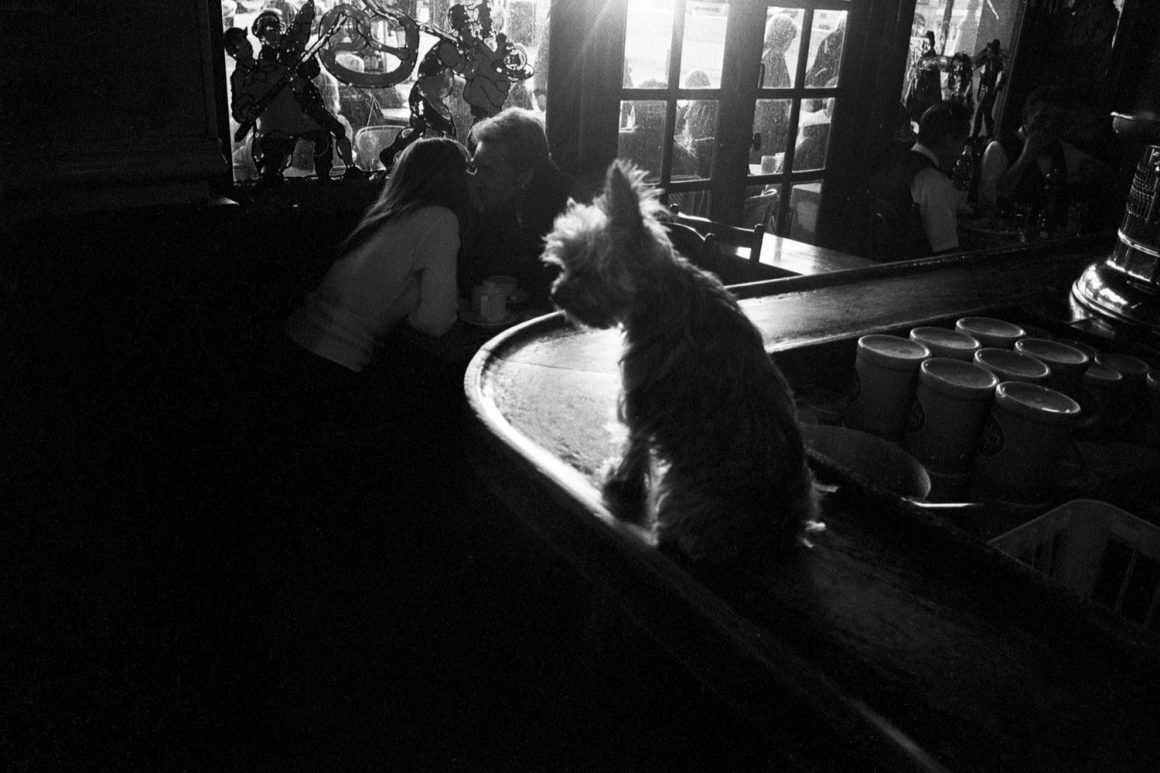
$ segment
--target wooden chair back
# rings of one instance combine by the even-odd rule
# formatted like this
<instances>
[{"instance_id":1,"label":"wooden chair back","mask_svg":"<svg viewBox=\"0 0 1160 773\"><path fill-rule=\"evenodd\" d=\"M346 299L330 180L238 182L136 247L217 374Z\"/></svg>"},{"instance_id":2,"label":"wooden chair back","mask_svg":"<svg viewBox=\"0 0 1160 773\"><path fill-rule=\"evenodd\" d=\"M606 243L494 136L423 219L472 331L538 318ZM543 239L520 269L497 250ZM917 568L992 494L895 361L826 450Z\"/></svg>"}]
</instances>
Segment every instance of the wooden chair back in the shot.
<instances>
[{"instance_id":1,"label":"wooden chair back","mask_svg":"<svg viewBox=\"0 0 1160 773\"><path fill-rule=\"evenodd\" d=\"M713 234L702 234L692 227L673 221L667 221L665 225L672 243L677 252L683 256L697 267L710 272L717 273L720 267L720 249Z\"/></svg>"}]
</instances>

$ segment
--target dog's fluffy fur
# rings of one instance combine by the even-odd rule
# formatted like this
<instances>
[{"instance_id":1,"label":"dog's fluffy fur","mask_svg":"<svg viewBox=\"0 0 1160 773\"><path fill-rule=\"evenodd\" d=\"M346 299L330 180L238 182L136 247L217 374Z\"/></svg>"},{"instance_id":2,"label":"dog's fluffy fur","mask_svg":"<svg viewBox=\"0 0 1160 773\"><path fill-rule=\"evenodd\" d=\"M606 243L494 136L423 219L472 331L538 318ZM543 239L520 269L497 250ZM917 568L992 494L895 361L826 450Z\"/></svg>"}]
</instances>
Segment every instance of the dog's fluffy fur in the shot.
<instances>
[{"instance_id":1,"label":"dog's fluffy fur","mask_svg":"<svg viewBox=\"0 0 1160 773\"><path fill-rule=\"evenodd\" d=\"M552 288L552 301L574 321L599 329L621 324L624 334L620 415L630 432L620 462L604 481L604 498L614 515L645 525L650 473L657 471L655 528L661 548L675 548L694 561L724 563L788 549L816 526L817 500L789 385L764 349L761 335L717 278L696 268L674 251L660 218L664 210L639 170L618 160L608 170L604 193L591 205L572 204L547 237L543 260L562 269Z\"/></svg>"}]
</instances>

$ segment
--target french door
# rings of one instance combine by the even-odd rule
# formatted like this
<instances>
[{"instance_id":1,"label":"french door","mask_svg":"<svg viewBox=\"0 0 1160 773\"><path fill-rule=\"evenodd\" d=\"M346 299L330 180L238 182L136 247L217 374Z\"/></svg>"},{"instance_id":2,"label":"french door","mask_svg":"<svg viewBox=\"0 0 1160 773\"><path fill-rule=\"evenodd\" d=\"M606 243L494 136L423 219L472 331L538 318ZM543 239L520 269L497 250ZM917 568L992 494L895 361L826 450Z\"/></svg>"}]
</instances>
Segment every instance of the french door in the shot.
<instances>
[{"instance_id":1,"label":"french door","mask_svg":"<svg viewBox=\"0 0 1160 773\"><path fill-rule=\"evenodd\" d=\"M703 2L699 0L623 0L623 50L617 133L617 156L630 158L649 172L649 176L682 211L742 225L765 224L767 231L815 243L819 206L830 170L830 127L843 113L842 66L852 3L847 0L734 0L730 2Z\"/></svg>"}]
</instances>

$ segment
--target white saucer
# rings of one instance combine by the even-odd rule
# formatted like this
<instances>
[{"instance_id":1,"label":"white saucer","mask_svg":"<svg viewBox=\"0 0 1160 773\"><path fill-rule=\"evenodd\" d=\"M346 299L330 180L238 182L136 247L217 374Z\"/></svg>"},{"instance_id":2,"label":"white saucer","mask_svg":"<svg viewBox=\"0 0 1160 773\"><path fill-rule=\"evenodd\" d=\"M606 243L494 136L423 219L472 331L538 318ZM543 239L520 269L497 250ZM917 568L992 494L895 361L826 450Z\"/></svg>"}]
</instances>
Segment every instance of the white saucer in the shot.
<instances>
[{"instance_id":1,"label":"white saucer","mask_svg":"<svg viewBox=\"0 0 1160 773\"><path fill-rule=\"evenodd\" d=\"M458 312L459 318L466 323L478 327L502 327L510 325L518 321L518 315L514 312L508 311L502 319L498 321L489 321L481 319L474 311L465 309Z\"/></svg>"}]
</instances>

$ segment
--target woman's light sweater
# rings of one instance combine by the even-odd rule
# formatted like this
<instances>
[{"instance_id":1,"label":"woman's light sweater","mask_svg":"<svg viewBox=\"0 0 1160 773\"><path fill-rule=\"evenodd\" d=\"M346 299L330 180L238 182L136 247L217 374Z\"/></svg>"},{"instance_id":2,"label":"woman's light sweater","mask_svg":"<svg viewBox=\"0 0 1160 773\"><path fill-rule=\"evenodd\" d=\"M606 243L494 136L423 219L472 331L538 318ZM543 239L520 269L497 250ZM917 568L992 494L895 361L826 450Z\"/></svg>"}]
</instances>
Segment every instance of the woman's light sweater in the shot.
<instances>
[{"instance_id":1,"label":"woman's light sweater","mask_svg":"<svg viewBox=\"0 0 1160 773\"><path fill-rule=\"evenodd\" d=\"M419 332L433 336L443 335L455 322L457 310L456 260L460 242L458 221L454 213L444 207L426 206L389 219L364 243L336 262L320 285L307 296L305 303L288 318L285 327L287 334L302 347L351 370L361 372L374 358L379 341L404 318Z\"/></svg>"}]
</instances>

